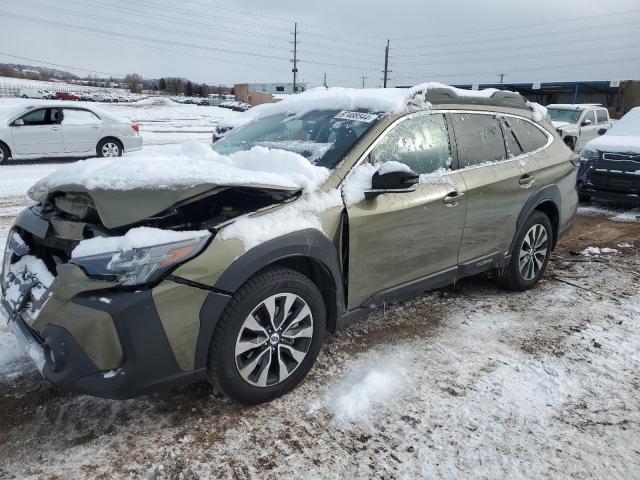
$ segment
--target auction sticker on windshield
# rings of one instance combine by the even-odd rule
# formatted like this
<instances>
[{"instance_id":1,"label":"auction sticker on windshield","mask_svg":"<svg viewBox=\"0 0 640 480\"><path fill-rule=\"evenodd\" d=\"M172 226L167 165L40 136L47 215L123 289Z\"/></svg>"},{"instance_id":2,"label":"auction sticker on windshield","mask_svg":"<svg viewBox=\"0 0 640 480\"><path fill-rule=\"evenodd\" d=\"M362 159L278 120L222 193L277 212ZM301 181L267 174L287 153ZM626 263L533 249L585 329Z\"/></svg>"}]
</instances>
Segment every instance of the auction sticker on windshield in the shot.
<instances>
[{"instance_id":1,"label":"auction sticker on windshield","mask_svg":"<svg viewBox=\"0 0 640 480\"><path fill-rule=\"evenodd\" d=\"M364 122L366 123L370 123L374 121L378 118L378 114L374 114L363 112L350 111L342 110L333 118L347 120Z\"/></svg>"}]
</instances>

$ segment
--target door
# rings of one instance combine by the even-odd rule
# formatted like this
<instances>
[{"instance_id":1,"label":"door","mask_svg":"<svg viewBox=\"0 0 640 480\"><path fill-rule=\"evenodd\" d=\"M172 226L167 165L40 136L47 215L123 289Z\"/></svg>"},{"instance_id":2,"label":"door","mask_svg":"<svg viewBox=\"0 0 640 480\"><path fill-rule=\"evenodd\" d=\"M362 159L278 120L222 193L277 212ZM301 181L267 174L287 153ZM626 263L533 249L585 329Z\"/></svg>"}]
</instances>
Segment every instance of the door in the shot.
<instances>
[{"instance_id":1,"label":"door","mask_svg":"<svg viewBox=\"0 0 640 480\"><path fill-rule=\"evenodd\" d=\"M398 193L384 193L372 199L365 199L355 205L347 207L349 248L348 253L348 306L354 308L368 304L376 293L395 291L403 287L411 288L411 284L423 280L428 281L456 271L458 253L465 220L466 202L464 182L456 169L446 118L443 114L417 114L404 118L384 134L365 162L375 165L388 161L396 161L404 164L421 175L420 182L414 191Z\"/></svg>"},{"instance_id":2,"label":"door","mask_svg":"<svg viewBox=\"0 0 640 480\"><path fill-rule=\"evenodd\" d=\"M594 110L586 110L583 115L580 121L580 133L578 139L577 145L574 151L578 153L582 150L587 142L597 137L597 132L601 127L597 126L596 117Z\"/></svg>"},{"instance_id":3,"label":"door","mask_svg":"<svg viewBox=\"0 0 640 480\"><path fill-rule=\"evenodd\" d=\"M21 117L11 125L11 132L13 143L13 150L19 155L39 155L48 156L62 153L63 149L61 131L61 127L59 123L60 111L58 108L46 108L33 111ZM16 126L16 122L20 124Z\"/></svg>"},{"instance_id":4,"label":"door","mask_svg":"<svg viewBox=\"0 0 640 480\"><path fill-rule=\"evenodd\" d=\"M65 153L85 153L90 152L95 153L96 146L98 141L101 137L103 125L101 119L92 112L82 109L68 108L64 108L62 120L62 136Z\"/></svg>"},{"instance_id":5,"label":"door","mask_svg":"<svg viewBox=\"0 0 640 480\"><path fill-rule=\"evenodd\" d=\"M451 113L455 133L459 160L466 168L461 172L468 190L467 216L460 251L459 264L471 269L492 263L492 259L506 254L516 231L517 219L525 203L535 191L536 173L539 163L534 152L547 144L548 136L532 123L521 117L476 113Z\"/></svg>"}]
</instances>

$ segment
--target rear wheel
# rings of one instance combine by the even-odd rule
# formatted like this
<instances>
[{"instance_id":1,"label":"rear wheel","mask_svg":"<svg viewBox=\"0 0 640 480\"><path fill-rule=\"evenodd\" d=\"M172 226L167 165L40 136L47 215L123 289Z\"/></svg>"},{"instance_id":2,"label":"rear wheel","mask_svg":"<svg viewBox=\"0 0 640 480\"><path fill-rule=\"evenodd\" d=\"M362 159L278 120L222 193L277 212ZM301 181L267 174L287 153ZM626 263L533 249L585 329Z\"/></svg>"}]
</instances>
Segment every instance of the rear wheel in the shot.
<instances>
[{"instance_id":1,"label":"rear wheel","mask_svg":"<svg viewBox=\"0 0 640 480\"><path fill-rule=\"evenodd\" d=\"M0 165L5 164L7 163L9 158L10 158L10 154L9 150L7 146L1 143L0 144Z\"/></svg>"},{"instance_id":2,"label":"rear wheel","mask_svg":"<svg viewBox=\"0 0 640 480\"><path fill-rule=\"evenodd\" d=\"M103 139L98 143L97 148L97 157L118 157L122 156L123 152L123 148L121 143L117 140L113 139Z\"/></svg>"},{"instance_id":3,"label":"rear wheel","mask_svg":"<svg viewBox=\"0 0 640 480\"><path fill-rule=\"evenodd\" d=\"M270 401L290 391L302 381L314 364L324 340L326 320L324 303L320 292L311 280L298 272L281 268L274 268L259 274L251 279L236 292L218 321L210 347L208 359L208 372L209 380L216 390L240 403L254 405Z\"/></svg>"},{"instance_id":4,"label":"rear wheel","mask_svg":"<svg viewBox=\"0 0 640 480\"><path fill-rule=\"evenodd\" d=\"M534 211L520 229L516 235L510 262L506 268L497 272L497 279L504 287L517 291L522 291L532 288L542 276L549 260L553 241L553 230L548 217L540 211Z\"/></svg>"}]
</instances>

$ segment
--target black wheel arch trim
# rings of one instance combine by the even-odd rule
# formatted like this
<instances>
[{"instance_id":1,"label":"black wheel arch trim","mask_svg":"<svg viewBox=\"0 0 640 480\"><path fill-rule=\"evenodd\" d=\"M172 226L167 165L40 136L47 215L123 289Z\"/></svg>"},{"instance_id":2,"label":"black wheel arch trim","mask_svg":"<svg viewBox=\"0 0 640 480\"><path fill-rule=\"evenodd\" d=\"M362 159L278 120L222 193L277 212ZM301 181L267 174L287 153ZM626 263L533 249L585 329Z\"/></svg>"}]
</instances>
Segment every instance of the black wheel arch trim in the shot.
<instances>
[{"instance_id":1,"label":"black wheel arch trim","mask_svg":"<svg viewBox=\"0 0 640 480\"><path fill-rule=\"evenodd\" d=\"M516 230L509 251L511 253L513 252L515 239L520 228L532 213L545 203L551 203L555 208L557 214L561 213L562 200L562 196L557 185L550 185L540 189L532 195L529 198L521 210L516 223ZM560 225L553 225L553 219L549 218L554 228L553 237L553 247L554 249L558 239Z\"/></svg>"},{"instance_id":2,"label":"black wheel arch trim","mask_svg":"<svg viewBox=\"0 0 640 480\"><path fill-rule=\"evenodd\" d=\"M336 309L332 314L338 318L345 312L345 296L339 252L335 244L321 231L313 229L305 229L280 236L263 243L251 249L241 256L230 265L215 283L214 288L220 291L229 292L235 292L250 278L264 268L294 259L307 259L315 266L320 267L333 284L330 288L334 298ZM318 285L321 292L326 285Z\"/></svg>"}]
</instances>

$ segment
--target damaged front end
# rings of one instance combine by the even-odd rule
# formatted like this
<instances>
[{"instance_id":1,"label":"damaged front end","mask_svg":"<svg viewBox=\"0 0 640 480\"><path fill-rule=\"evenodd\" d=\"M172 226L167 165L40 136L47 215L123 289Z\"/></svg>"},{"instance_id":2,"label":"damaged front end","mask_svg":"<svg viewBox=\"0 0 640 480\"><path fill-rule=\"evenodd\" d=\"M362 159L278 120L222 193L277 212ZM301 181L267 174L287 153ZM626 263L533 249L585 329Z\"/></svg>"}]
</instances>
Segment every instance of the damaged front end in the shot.
<instances>
[{"instance_id":1,"label":"damaged front end","mask_svg":"<svg viewBox=\"0 0 640 480\"><path fill-rule=\"evenodd\" d=\"M248 186L211 186L188 191L166 193L162 191L112 192L56 191L20 214L10 234L4 255L0 280L0 309L38 367L48 380L67 389L115 398L125 398L143 393L160 384L192 380L200 374L194 363L200 311L208 297L216 294L196 285L178 282L170 276L175 269L197 256L207 248L218 229L239 216L291 200L298 195L298 191ZM144 242L130 237L132 232L144 233ZM124 200L130 205L122 215L117 214ZM222 295L216 301L222 306L227 299Z\"/></svg>"}]
</instances>

